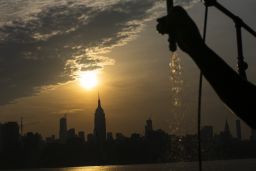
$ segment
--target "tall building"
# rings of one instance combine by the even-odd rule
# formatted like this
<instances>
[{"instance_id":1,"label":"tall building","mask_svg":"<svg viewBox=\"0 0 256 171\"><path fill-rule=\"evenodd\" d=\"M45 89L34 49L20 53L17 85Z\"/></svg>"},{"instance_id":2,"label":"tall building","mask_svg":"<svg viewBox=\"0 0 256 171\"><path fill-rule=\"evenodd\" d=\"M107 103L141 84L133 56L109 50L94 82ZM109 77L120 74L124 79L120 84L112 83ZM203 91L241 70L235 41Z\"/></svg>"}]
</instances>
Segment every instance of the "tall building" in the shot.
<instances>
[{"instance_id":1,"label":"tall building","mask_svg":"<svg viewBox=\"0 0 256 171\"><path fill-rule=\"evenodd\" d=\"M226 119L224 130L224 132L223 132L225 136L230 137L232 137L232 135L230 131L229 125L227 120Z\"/></svg>"},{"instance_id":2,"label":"tall building","mask_svg":"<svg viewBox=\"0 0 256 171\"><path fill-rule=\"evenodd\" d=\"M241 140L242 139L241 130L241 125L240 120L236 120L236 132L238 140Z\"/></svg>"},{"instance_id":3,"label":"tall building","mask_svg":"<svg viewBox=\"0 0 256 171\"><path fill-rule=\"evenodd\" d=\"M95 112L94 125L94 138L96 142L101 143L105 142L106 140L106 125L105 114L103 109L101 105L100 97L98 94L98 106Z\"/></svg>"},{"instance_id":4,"label":"tall building","mask_svg":"<svg viewBox=\"0 0 256 171\"><path fill-rule=\"evenodd\" d=\"M147 137L151 135L153 131L153 126L152 121L150 118L146 121L145 130L145 137Z\"/></svg>"},{"instance_id":5,"label":"tall building","mask_svg":"<svg viewBox=\"0 0 256 171\"><path fill-rule=\"evenodd\" d=\"M59 137L60 141L64 143L65 141L66 143L67 135L67 123L66 114L65 116L61 118L59 122L60 123L59 127L60 125L59 130Z\"/></svg>"},{"instance_id":6,"label":"tall building","mask_svg":"<svg viewBox=\"0 0 256 171\"><path fill-rule=\"evenodd\" d=\"M75 128L70 128L67 132L67 140L73 139L77 137L76 136Z\"/></svg>"},{"instance_id":7,"label":"tall building","mask_svg":"<svg viewBox=\"0 0 256 171\"><path fill-rule=\"evenodd\" d=\"M201 130L201 139L206 142L213 140L213 127L211 126L204 126Z\"/></svg>"},{"instance_id":8,"label":"tall building","mask_svg":"<svg viewBox=\"0 0 256 171\"><path fill-rule=\"evenodd\" d=\"M107 140L108 142L112 142L114 139L113 140L113 136L112 132L108 132L107 135Z\"/></svg>"},{"instance_id":9,"label":"tall building","mask_svg":"<svg viewBox=\"0 0 256 171\"><path fill-rule=\"evenodd\" d=\"M2 152L3 148L3 143L2 130L2 124L0 122L0 154Z\"/></svg>"},{"instance_id":10,"label":"tall building","mask_svg":"<svg viewBox=\"0 0 256 171\"><path fill-rule=\"evenodd\" d=\"M219 141L221 143L225 143L223 144L228 143L230 143L232 140L232 135L230 131L229 125L227 120L226 120L224 128L224 132L223 130L220 134L220 135L219 139L220 137Z\"/></svg>"},{"instance_id":11,"label":"tall building","mask_svg":"<svg viewBox=\"0 0 256 171\"><path fill-rule=\"evenodd\" d=\"M250 136L251 141L256 142L256 129L251 129L251 138Z\"/></svg>"},{"instance_id":12,"label":"tall building","mask_svg":"<svg viewBox=\"0 0 256 171\"><path fill-rule=\"evenodd\" d=\"M83 131L79 131L78 133L78 137L82 140L83 143L85 140L85 132Z\"/></svg>"},{"instance_id":13,"label":"tall building","mask_svg":"<svg viewBox=\"0 0 256 171\"><path fill-rule=\"evenodd\" d=\"M87 135L87 142L92 143L93 141L93 135L94 134L90 133L88 134Z\"/></svg>"},{"instance_id":14,"label":"tall building","mask_svg":"<svg viewBox=\"0 0 256 171\"><path fill-rule=\"evenodd\" d=\"M3 145L3 149L8 151L10 150L14 150L18 148L19 147L20 139L19 130L19 126L17 122L7 122L2 125L2 131Z\"/></svg>"}]
</instances>

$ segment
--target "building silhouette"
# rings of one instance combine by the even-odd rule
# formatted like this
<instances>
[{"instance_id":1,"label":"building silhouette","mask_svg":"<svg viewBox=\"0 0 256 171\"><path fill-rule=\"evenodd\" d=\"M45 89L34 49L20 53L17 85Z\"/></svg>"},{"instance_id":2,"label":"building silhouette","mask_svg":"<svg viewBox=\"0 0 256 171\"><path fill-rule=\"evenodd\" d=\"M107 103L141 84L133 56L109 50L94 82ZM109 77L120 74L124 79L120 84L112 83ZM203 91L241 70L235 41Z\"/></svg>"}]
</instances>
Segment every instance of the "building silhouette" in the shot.
<instances>
[{"instance_id":1,"label":"building silhouette","mask_svg":"<svg viewBox=\"0 0 256 171\"><path fill-rule=\"evenodd\" d=\"M212 141L213 137L213 127L211 126L204 126L203 128L202 126L201 133L201 137L202 141L207 142Z\"/></svg>"},{"instance_id":2,"label":"building silhouette","mask_svg":"<svg viewBox=\"0 0 256 171\"><path fill-rule=\"evenodd\" d=\"M225 136L230 137L232 137L230 130L230 128L227 120L226 119L224 130L224 132L223 132Z\"/></svg>"},{"instance_id":3,"label":"building silhouette","mask_svg":"<svg viewBox=\"0 0 256 171\"><path fill-rule=\"evenodd\" d=\"M93 141L93 135L94 134L90 133L88 134L87 135L87 142L92 143Z\"/></svg>"},{"instance_id":4,"label":"building silhouette","mask_svg":"<svg viewBox=\"0 0 256 171\"><path fill-rule=\"evenodd\" d=\"M152 134L153 130L153 126L151 118L150 118L146 121L145 130L145 137L148 137Z\"/></svg>"},{"instance_id":5,"label":"building silhouette","mask_svg":"<svg viewBox=\"0 0 256 171\"><path fill-rule=\"evenodd\" d=\"M85 142L85 132L84 131L80 131L78 133L78 137L83 141L81 142Z\"/></svg>"},{"instance_id":6,"label":"building silhouette","mask_svg":"<svg viewBox=\"0 0 256 171\"><path fill-rule=\"evenodd\" d=\"M115 136L117 141L125 141L126 137L121 133L119 131L118 134L117 132Z\"/></svg>"},{"instance_id":7,"label":"building silhouette","mask_svg":"<svg viewBox=\"0 0 256 171\"><path fill-rule=\"evenodd\" d=\"M60 122L59 127L59 138L62 143L66 142L67 136L67 122L66 115L60 119L59 124Z\"/></svg>"},{"instance_id":8,"label":"building silhouette","mask_svg":"<svg viewBox=\"0 0 256 171\"><path fill-rule=\"evenodd\" d=\"M69 140L77 137L76 136L75 128L70 128L69 130L68 128L67 135L67 139Z\"/></svg>"},{"instance_id":9,"label":"building silhouette","mask_svg":"<svg viewBox=\"0 0 256 171\"><path fill-rule=\"evenodd\" d=\"M231 140L232 142L232 138L233 138L231 133L229 125L227 120L226 119L224 129L221 133L220 131L219 140L219 141L221 144L225 144L230 143Z\"/></svg>"},{"instance_id":10,"label":"building silhouette","mask_svg":"<svg viewBox=\"0 0 256 171\"><path fill-rule=\"evenodd\" d=\"M55 135L51 135L51 136L45 138L47 144L48 143L55 143L56 141Z\"/></svg>"},{"instance_id":11,"label":"building silhouette","mask_svg":"<svg viewBox=\"0 0 256 171\"><path fill-rule=\"evenodd\" d=\"M108 142L112 142L114 140L112 132L108 132L107 135L107 140Z\"/></svg>"},{"instance_id":12,"label":"building silhouette","mask_svg":"<svg viewBox=\"0 0 256 171\"><path fill-rule=\"evenodd\" d=\"M2 129L2 124L0 122L0 154L2 152L3 148L3 142Z\"/></svg>"},{"instance_id":13,"label":"building silhouette","mask_svg":"<svg viewBox=\"0 0 256 171\"><path fill-rule=\"evenodd\" d=\"M97 108L95 112L94 125L94 140L98 143L104 143L106 140L106 125L105 114L103 108L102 109L100 97L98 94L98 104Z\"/></svg>"},{"instance_id":14,"label":"building silhouette","mask_svg":"<svg viewBox=\"0 0 256 171\"><path fill-rule=\"evenodd\" d=\"M100 97L98 100L98 107L95 113L96 121L94 134L91 133L87 134L87 139L85 139L85 132L81 131L76 134L75 128L68 129L66 117L60 118L60 128L66 132L66 141L62 142L53 135L43 140L39 133L27 132L22 137L19 131L19 126L17 122L0 123L0 169L11 169L53 167L80 166L90 165L131 164L162 163L184 161L197 161L198 135L194 134L186 135L171 135L161 129L153 128L153 121L149 118L145 123L145 131L145 135L141 135L137 133L132 133L129 137L118 131L114 138L111 132L106 133L105 115L100 102ZM204 160L242 159L247 158L255 158L256 150L256 142L253 141L256 136L256 130L252 131L252 141L244 140L238 141L236 136L233 138L227 120L224 125L224 129L218 134L213 134L213 127L209 125L203 126L201 130L202 142L202 155ZM239 130L239 122L236 122L237 126L236 130Z\"/></svg>"},{"instance_id":15,"label":"building silhouette","mask_svg":"<svg viewBox=\"0 0 256 171\"><path fill-rule=\"evenodd\" d=\"M2 125L2 136L3 140L2 142L2 146L5 151L14 150L19 147L20 136L19 133L19 126L17 122L7 122Z\"/></svg>"},{"instance_id":16,"label":"building silhouette","mask_svg":"<svg viewBox=\"0 0 256 171\"><path fill-rule=\"evenodd\" d=\"M254 142L256 142L256 129L251 129L251 133L250 140Z\"/></svg>"},{"instance_id":17,"label":"building silhouette","mask_svg":"<svg viewBox=\"0 0 256 171\"><path fill-rule=\"evenodd\" d=\"M240 140L241 142L242 136L241 129L241 125L240 120L236 120L236 132L238 140Z\"/></svg>"}]
</instances>

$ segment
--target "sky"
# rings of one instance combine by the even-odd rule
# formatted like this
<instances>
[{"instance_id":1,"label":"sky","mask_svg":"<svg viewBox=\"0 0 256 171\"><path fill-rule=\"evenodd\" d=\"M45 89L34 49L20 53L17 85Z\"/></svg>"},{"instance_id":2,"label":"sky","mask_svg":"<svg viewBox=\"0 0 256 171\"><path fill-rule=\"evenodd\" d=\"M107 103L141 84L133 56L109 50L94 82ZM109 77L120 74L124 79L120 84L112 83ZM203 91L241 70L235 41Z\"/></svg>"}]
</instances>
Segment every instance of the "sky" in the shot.
<instances>
[{"instance_id":1,"label":"sky","mask_svg":"<svg viewBox=\"0 0 256 171\"><path fill-rule=\"evenodd\" d=\"M97 106L98 91L99 91L107 122L107 130L114 133L121 132L127 135L133 132L143 133L146 119L151 118L156 129L160 128L172 134L182 134L195 133L196 127L197 101L199 70L189 56L180 51L176 52L180 60L181 72L179 78L182 83L179 97L181 105L174 115L172 101L173 95L169 64L172 56L168 49L167 37L158 34L155 28L157 18L166 14L165 1L161 0L55 0L0 0L0 85L1 89L0 108L0 122L19 121L20 117L24 117L24 131L40 132L43 136L58 135L59 118L67 114L69 128L75 128L77 132L81 130L87 134L92 132L93 126L94 113ZM207 44L231 66L236 69L236 42L234 25L232 21L212 7L209 11L209 20L207 34ZM236 118L219 99L210 86L204 81L203 95L202 116L203 125L213 125L216 132L223 130L227 118L234 135ZM225 0L220 3L239 16L253 28L256 28L254 19L256 8L256 2L252 0ZM249 63L248 75L249 81L256 84L256 70L253 66L256 62L254 46L256 40L247 33L243 31L244 51L245 60ZM174 3L185 7L198 26L202 31L204 12L204 5L196 0L178 0ZM89 91L80 86L79 73L92 70L98 72L99 85ZM250 130L244 123L242 126L244 138L248 138Z\"/></svg>"}]
</instances>

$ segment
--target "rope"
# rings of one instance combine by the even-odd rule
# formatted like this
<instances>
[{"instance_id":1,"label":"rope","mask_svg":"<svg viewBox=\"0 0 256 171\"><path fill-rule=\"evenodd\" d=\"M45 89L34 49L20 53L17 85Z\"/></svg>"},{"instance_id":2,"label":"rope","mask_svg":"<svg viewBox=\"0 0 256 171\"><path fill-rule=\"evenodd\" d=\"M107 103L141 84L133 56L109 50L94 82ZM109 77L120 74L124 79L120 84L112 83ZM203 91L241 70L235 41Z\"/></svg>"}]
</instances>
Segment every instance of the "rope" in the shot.
<instances>
[{"instance_id":1,"label":"rope","mask_svg":"<svg viewBox=\"0 0 256 171\"><path fill-rule=\"evenodd\" d=\"M201 71L200 73L199 84L198 101L198 123L197 127L198 135L198 157L199 171L202 171L202 156L201 139L201 111L202 95L202 89L203 79L203 75ZM206 6L205 9L204 27L203 34L203 40L205 43L206 39L207 26L208 16L208 6Z\"/></svg>"}]
</instances>

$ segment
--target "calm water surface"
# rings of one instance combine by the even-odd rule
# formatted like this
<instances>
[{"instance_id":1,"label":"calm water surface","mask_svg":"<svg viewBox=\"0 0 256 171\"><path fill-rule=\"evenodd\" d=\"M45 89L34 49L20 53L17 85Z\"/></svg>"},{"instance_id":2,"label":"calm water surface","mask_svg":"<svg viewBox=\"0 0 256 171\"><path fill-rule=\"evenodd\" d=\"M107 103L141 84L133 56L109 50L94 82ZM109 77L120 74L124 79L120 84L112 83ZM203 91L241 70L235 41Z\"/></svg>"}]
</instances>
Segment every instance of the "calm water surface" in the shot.
<instances>
[{"instance_id":1,"label":"calm water surface","mask_svg":"<svg viewBox=\"0 0 256 171\"><path fill-rule=\"evenodd\" d=\"M102 166L80 167L58 168L50 169L35 169L35 171L196 171L198 170L198 166L196 162L185 162L183 163L159 164L145 165L139 165L117 166ZM256 159L247 159L245 160L238 160L220 161L216 161L204 162L203 165L203 171L256 171ZM25 171L32 171L30 170L22 170Z\"/></svg>"}]
</instances>

